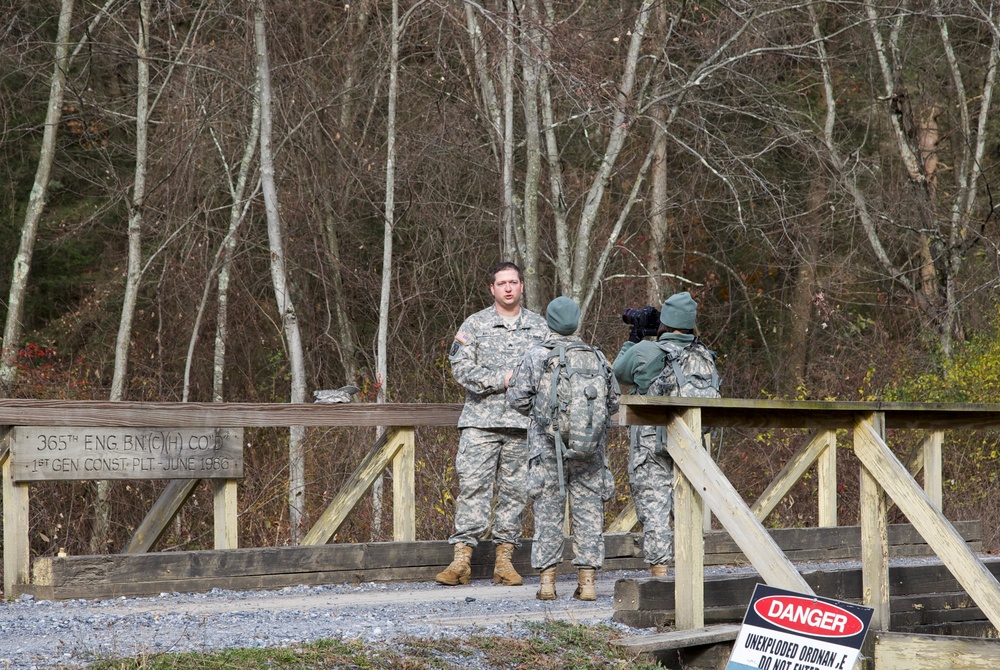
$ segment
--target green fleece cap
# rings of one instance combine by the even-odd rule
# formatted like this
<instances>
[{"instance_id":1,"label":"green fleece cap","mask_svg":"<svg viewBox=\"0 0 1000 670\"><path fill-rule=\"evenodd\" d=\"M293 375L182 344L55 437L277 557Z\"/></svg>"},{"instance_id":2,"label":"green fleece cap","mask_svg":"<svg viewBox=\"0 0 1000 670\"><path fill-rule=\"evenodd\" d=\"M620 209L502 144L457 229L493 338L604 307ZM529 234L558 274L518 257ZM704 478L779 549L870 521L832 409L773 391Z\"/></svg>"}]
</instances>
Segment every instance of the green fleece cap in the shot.
<instances>
[{"instance_id":1,"label":"green fleece cap","mask_svg":"<svg viewBox=\"0 0 1000 670\"><path fill-rule=\"evenodd\" d=\"M681 292L671 296L663 303L660 315L660 322L665 326L680 330L694 330L697 316L697 304L688 292Z\"/></svg>"},{"instance_id":2,"label":"green fleece cap","mask_svg":"<svg viewBox=\"0 0 1000 670\"><path fill-rule=\"evenodd\" d=\"M581 311L578 305L571 298L560 296L551 301L547 306L545 318L549 328L560 335L571 335L577 330Z\"/></svg>"}]
</instances>

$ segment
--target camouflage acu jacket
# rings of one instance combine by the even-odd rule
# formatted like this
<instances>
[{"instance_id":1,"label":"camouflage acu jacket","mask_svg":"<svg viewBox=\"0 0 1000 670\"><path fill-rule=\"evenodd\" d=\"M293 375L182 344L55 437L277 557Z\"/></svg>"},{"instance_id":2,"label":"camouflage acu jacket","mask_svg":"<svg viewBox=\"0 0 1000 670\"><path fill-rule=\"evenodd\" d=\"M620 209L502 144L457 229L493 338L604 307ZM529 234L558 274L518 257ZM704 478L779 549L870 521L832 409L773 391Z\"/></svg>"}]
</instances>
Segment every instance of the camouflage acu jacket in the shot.
<instances>
[{"instance_id":1,"label":"camouflage acu jacket","mask_svg":"<svg viewBox=\"0 0 1000 670\"><path fill-rule=\"evenodd\" d=\"M511 370L520 362L526 350L532 345L545 339L549 332L546 322L541 316L522 307L520 316L514 326L509 328L496 310L495 306L491 306L469 317L461 326L451 346L449 357L454 379L466 389L465 405L457 427L528 429L528 419L508 406L505 396L504 378L506 371Z\"/></svg>"}]
</instances>

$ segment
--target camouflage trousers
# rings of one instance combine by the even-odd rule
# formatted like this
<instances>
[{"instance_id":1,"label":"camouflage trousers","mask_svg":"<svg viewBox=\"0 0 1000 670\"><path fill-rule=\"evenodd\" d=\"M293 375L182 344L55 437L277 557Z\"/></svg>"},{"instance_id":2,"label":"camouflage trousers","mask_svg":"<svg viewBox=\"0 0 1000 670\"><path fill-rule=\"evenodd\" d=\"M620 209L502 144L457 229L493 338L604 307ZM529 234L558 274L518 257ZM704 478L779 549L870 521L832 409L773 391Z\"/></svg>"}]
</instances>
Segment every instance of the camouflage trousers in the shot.
<instances>
[{"instance_id":1,"label":"camouflage trousers","mask_svg":"<svg viewBox=\"0 0 1000 670\"><path fill-rule=\"evenodd\" d=\"M674 504L674 463L667 454L655 455L656 443L655 428L643 426L633 429L629 461L629 484L638 519L643 527L643 549L645 562L652 564L662 564L673 561L674 548L672 527Z\"/></svg>"},{"instance_id":2,"label":"camouflage trousers","mask_svg":"<svg viewBox=\"0 0 1000 670\"><path fill-rule=\"evenodd\" d=\"M551 444L529 462L529 495L533 498L534 532L531 556L531 567L541 570L562 562L564 549L564 529L567 495L571 513L574 557L572 562L574 566L600 568L604 559L604 503L614 492L613 476L607 466L603 450L598 451L592 458L584 460L566 459L563 464L565 493L560 493L555 448Z\"/></svg>"},{"instance_id":3,"label":"camouflage trousers","mask_svg":"<svg viewBox=\"0 0 1000 670\"><path fill-rule=\"evenodd\" d=\"M464 427L461 434L455 465L459 480L459 494L456 502L455 531L449 540L452 544L460 542L474 547L491 527L491 510L492 514L492 536L495 544L512 543L519 546L522 532L522 512L527 502L526 489L527 465L528 457L526 431L517 429L502 429L490 430ZM496 506L492 506L496 488Z\"/></svg>"}]
</instances>

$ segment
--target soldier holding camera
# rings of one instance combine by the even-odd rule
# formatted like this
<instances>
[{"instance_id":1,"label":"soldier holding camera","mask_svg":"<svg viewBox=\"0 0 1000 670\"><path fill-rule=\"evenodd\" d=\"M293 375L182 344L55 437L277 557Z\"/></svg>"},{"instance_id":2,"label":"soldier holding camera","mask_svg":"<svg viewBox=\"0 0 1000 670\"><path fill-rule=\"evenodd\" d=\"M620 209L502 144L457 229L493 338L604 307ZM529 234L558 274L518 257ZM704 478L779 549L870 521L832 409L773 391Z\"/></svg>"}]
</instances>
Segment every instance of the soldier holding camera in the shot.
<instances>
[{"instance_id":1,"label":"soldier holding camera","mask_svg":"<svg viewBox=\"0 0 1000 670\"><path fill-rule=\"evenodd\" d=\"M694 332L698 306L687 291L670 296L659 311L650 306L637 310L626 310L622 319L632 326L628 340L623 345L613 364L614 372L619 382L633 385L633 394L681 395L682 380L677 380L674 371L679 371L670 352L699 347L709 354L711 373L717 395L718 381L714 366L714 355L697 342ZM674 474L673 461L666 452L654 426L633 426L630 432L629 483L638 518L643 525L644 555L654 577L667 575L667 565L673 558L673 533L672 529ZM655 340L643 339L655 335Z\"/></svg>"}]
</instances>

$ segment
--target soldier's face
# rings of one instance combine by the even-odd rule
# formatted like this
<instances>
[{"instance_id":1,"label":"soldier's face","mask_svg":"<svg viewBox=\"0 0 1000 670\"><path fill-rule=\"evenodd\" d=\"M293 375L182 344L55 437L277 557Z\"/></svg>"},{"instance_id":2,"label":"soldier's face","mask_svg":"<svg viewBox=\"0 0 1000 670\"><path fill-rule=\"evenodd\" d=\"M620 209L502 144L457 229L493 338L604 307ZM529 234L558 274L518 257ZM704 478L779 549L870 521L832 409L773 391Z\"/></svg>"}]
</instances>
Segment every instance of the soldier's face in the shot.
<instances>
[{"instance_id":1,"label":"soldier's face","mask_svg":"<svg viewBox=\"0 0 1000 670\"><path fill-rule=\"evenodd\" d=\"M516 308L519 304L523 289L524 284L519 278L516 270L508 269L496 273L493 283L490 286L490 290L495 300L497 306L502 309L509 310Z\"/></svg>"}]
</instances>

